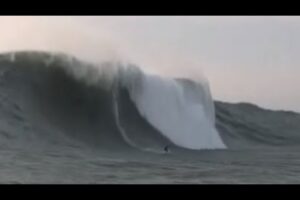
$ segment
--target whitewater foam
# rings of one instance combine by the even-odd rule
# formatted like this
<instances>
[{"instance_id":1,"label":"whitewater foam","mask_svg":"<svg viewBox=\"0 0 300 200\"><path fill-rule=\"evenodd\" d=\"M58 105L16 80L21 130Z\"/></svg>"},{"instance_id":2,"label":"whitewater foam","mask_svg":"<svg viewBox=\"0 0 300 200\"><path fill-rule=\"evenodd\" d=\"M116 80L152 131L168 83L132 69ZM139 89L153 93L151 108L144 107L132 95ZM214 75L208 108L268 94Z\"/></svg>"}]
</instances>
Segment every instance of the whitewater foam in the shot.
<instances>
[{"instance_id":1,"label":"whitewater foam","mask_svg":"<svg viewBox=\"0 0 300 200\"><path fill-rule=\"evenodd\" d=\"M215 127L214 122L214 115L213 102L208 89L207 85L195 84L187 90L187 85L173 79L158 77L160 76L147 74L137 69L131 68L130 71L134 77L126 80L131 81L128 87L131 98L135 103L141 115L143 115L149 122L174 143L179 146L191 149L215 149L226 148Z\"/></svg>"}]
</instances>

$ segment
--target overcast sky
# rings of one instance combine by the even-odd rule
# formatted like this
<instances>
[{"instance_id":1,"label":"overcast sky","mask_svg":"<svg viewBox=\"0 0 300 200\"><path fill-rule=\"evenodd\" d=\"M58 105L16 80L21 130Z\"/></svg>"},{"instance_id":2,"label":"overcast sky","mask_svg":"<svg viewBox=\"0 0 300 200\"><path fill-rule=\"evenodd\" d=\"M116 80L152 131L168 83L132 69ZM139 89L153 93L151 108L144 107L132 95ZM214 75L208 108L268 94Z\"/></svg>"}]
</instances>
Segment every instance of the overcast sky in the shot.
<instances>
[{"instance_id":1,"label":"overcast sky","mask_svg":"<svg viewBox=\"0 0 300 200\"><path fill-rule=\"evenodd\" d=\"M94 62L104 59L117 59L128 60L137 64L150 72L171 76L188 76L196 78L204 74L209 81L214 99L232 102L251 102L267 108L278 109L284 109L300 111L300 50L300 17L291 16L287 17L281 16L268 17L262 16L235 16L161 17L157 16L149 17L142 16L128 17L46 17L6 17L0 16L0 51L19 49L35 49L64 51Z\"/></svg>"}]
</instances>

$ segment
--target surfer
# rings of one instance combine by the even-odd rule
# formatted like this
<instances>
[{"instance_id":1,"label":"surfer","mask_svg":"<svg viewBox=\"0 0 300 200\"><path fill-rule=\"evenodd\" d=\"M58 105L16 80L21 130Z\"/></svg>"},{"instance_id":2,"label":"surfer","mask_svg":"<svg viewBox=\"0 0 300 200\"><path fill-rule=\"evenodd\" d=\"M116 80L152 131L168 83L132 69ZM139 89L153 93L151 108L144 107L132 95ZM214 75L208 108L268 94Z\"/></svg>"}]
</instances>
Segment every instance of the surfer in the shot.
<instances>
[{"instance_id":1,"label":"surfer","mask_svg":"<svg viewBox=\"0 0 300 200\"><path fill-rule=\"evenodd\" d=\"M164 151L167 153L169 153L169 146L167 144L164 148Z\"/></svg>"}]
</instances>

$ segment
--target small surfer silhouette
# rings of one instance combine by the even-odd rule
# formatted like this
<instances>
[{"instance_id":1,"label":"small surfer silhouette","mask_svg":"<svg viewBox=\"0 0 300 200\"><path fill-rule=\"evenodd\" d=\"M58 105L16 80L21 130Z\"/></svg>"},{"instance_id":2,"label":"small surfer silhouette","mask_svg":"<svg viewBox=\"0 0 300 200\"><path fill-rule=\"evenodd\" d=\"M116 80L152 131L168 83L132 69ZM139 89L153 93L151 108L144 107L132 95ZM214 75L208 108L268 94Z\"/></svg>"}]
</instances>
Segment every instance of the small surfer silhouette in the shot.
<instances>
[{"instance_id":1,"label":"small surfer silhouette","mask_svg":"<svg viewBox=\"0 0 300 200\"><path fill-rule=\"evenodd\" d=\"M167 144L164 148L164 151L167 153L169 153L169 146Z\"/></svg>"}]
</instances>

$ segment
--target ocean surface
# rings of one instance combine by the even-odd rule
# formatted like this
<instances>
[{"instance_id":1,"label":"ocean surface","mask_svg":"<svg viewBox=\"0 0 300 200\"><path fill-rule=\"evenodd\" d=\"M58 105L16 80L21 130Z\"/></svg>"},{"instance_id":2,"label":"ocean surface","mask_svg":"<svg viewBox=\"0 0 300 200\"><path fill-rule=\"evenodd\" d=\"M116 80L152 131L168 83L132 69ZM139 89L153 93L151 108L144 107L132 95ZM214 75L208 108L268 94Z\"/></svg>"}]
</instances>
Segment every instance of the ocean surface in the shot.
<instances>
[{"instance_id":1,"label":"ocean surface","mask_svg":"<svg viewBox=\"0 0 300 200\"><path fill-rule=\"evenodd\" d=\"M300 114L292 111L277 111L269 110L247 103L232 104L213 100L207 81L163 77L143 72L138 66L115 62L107 62L95 65L68 55L48 52L23 51L0 54L0 183L70 183L74 184L89 183L163 184L202 183L210 184L219 183L225 184L238 183L300 183Z\"/></svg>"}]
</instances>

